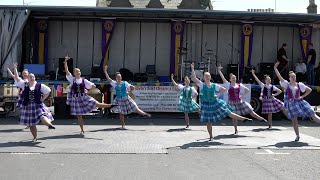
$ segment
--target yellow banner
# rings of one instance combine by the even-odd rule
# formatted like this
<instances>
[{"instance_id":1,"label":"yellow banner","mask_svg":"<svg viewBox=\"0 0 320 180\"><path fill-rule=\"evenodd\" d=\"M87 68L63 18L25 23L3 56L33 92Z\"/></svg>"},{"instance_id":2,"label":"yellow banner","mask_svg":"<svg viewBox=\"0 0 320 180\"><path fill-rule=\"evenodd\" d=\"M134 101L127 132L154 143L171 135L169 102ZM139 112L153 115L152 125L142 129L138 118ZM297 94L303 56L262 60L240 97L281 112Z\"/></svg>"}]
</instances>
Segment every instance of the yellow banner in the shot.
<instances>
[{"instance_id":1,"label":"yellow banner","mask_svg":"<svg viewBox=\"0 0 320 180\"><path fill-rule=\"evenodd\" d=\"M176 43L175 41L176 46L175 49L175 74L174 72L175 76L178 76L179 70L179 55L178 51L179 53L179 49L181 46L180 42L181 40L181 36L178 34L177 34L175 39ZM181 67L182 69L182 66Z\"/></svg>"},{"instance_id":2,"label":"yellow banner","mask_svg":"<svg viewBox=\"0 0 320 180\"><path fill-rule=\"evenodd\" d=\"M39 42L38 57L38 62L39 64L43 64L45 63L44 60L45 56L44 58L45 41L45 33L39 33Z\"/></svg>"}]
</instances>

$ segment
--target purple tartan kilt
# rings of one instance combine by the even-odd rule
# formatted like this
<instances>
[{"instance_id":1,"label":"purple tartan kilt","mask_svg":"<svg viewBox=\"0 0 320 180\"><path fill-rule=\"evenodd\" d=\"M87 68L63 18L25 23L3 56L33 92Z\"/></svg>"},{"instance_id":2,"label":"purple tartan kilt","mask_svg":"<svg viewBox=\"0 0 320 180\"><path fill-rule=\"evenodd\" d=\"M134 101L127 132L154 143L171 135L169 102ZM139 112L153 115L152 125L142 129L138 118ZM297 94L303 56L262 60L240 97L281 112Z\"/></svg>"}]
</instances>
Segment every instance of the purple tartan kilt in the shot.
<instances>
[{"instance_id":1,"label":"purple tartan kilt","mask_svg":"<svg viewBox=\"0 0 320 180\"><path fill-rule=\"evenodd\" d=\"M270 99L263 99L262 102L262 109L261 113L263 114L274 113L280 112L284 107L284 103L278 99L277 98L274 98Z\"/></svg>"},{"instance_id":2,"label":"purple tartan kilt","mask_svg":"<svg viewBox=\"0 0 320 180\"><path fill-rule=\"evenodd\" d=\"M233 113L240 115L245 115L249 114L253 112L253 109L251 105L245 101L241 100L242 101L228 101L229 104L232 108L234 110Z\"/></svg>"},{"instance_id":3,"label":"purple tartan kilt","mask_svg":"<svg viewBox=\"0 0 320 180\"><path fill-rule=\"evenodd\" d=\"M315 114L315 112L311 106L307 101L303 100L292 100L287 102L288 118L291 119L299 117L309 117Z\"/></svg>"},{"instance_id":4,"label":"purple tartan kilt","mask_svg":"<svg viewBox=\"0 0 320 180\"><path fill-rule=\"evenodd\" d=\"M117 104L119 105L112 108L111 107L111 112L115 113L128 114L129 114L136 111L138 107L136 103L135 104L134 100L129 96L125 98L118 98L116 97L113 102L113 104Z\"/></svg>"},{"instance_id":5,"label":"purple tartan kilt","mask_svg":"<svg viewBox=\"0 0 320 180\"><path fill-rule=\"evenodd\" d=\"M92 97L85 94L79 97L72 97L69 93L68 95L66 104L70 105L70 114L73 115L84 115L91 112L97 108L97 101L93 98Z\"/></svg>"},{"instance_id":6,"label":"purple tartan kilt","mask_svg":"<svg viewBox=\"0 0 320 180\"><path fill-rule=\"evenodd\" d=\"M38 104L35 103L35 102L31 102L26 106L22 106L22 107L20 115L19 124L25 125L28 126L33 126L39 124L40 121L43 116L44 118L44 116L48 118L50 122L54 120L54 119L51 113L44 103Z\"/></svg>"}]
</instances>

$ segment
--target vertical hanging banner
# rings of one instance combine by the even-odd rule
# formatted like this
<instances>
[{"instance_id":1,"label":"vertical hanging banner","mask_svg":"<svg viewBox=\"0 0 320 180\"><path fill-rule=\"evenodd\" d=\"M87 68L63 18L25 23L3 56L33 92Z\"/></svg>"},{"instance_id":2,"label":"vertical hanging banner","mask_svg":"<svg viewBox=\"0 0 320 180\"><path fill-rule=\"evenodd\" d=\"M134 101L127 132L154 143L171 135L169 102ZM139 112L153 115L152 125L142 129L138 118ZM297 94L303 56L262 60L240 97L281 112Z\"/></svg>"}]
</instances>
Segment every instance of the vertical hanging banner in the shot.
<instances>
[{"instance_id":1,"label":"vertical hanging banner","mask_svg":"<svg viewBox=\"0 0 320 180\"><path fill-rule=\"evenodd\" d=\"M112 37L115 25L115 19L106 19L102 21L102 59L100 63L100 68L102 68L103 69L105 65L107 65L109 58L109 54L110 44Z\"/></svg>"},{"instance_id":2,"label":"vertical hanging banner","mask_svg":"<svg viewBox=\"0 0 320 180\"><path fill-rule=\"evenodd\" d=\"M184 33L185 21L172 21L171 24L171 43L170 68L170 74L172 74L172 73L176 76L178 75L179 67L179 56L180 56L179 52L181 45L182 47L183 37Z\"/></svg>"},{"instance_id":3,"label":"vertical hanging banner","mask_svg":"<svg viewBox=\"0 0 320 180\"><path fill-rule=\"evenodd\" d=\"M307 61L307 56L309 48L308 49L308 44L311 43L312 33L312 31L313 27L309 25L300 25L299 28L300 44L301 46L302 56L305 62Z\"/></svg>"},{"instance_id":4,"label":"vertical hanging banner","mask_svg":"<svg viewBox=\"0 0 320 180\"><path fill-rule=\"evenodd\" d=\"M48 58L48 23L47 19L37 19L36 23L35 32L34 48L35 62L37 64L44 64L45 66L45 71L47 74Z\"/></svg>"},{"instance_id":5,"label":"vertical hanging banner","mask_svg":"<svg viewBox=\"0 0 320 180\"><path fill-rule=\"evenodd\" d=\"M242 33L241 51L241 55L240 70L239 75L242 76L245 71L245 67L250 66L251 62L252 47L253 41L253 23L243 23L242 28ZM238 77L239 79L242 77Z\"/></svg>"}]
</instances>

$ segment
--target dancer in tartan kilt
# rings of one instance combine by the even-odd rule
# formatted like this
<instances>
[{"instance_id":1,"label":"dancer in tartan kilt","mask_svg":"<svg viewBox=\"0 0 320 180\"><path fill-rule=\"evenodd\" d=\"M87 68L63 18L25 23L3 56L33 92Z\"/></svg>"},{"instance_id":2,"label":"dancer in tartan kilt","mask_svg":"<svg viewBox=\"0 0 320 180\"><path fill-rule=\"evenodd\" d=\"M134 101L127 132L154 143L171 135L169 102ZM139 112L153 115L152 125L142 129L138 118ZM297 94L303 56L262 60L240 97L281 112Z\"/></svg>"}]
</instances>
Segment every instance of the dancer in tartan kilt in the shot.
<instances>
[{"instance_id":1,"label":"dancer in tartan kilt","mask_svg":"<svg viewBox=\"0 0 320 180\"><path fill-rule=\"evenodd\" d=\"M198 94L194 87L190 87L190 79L186 76L184 79L185 86L184 86L181 84L177 84L174 80L174 76L172 73L171 78L171 79L175 87L179 89L181 92L181 93L179 101L178 110L184 112L185 116L186 126L187 124L186 128L189 128L190 123L189 122L189 117L188 113L199 112L200 108L200 107L196 102L194 99L198 96Z\"/></svg>"},{"instance_id":2,"label":"dancer in tartan kilt","mask_svg":"<svg viewBox=\"0 0 320 180\"><path fill-rule=\"evenodd\" d=\"M74 68L74 76L70 73L68 69L67 62L70 58L67 56L65 57L64 66L66 74L66 77L70 84L66 103L71 106L70 107L71 115L76 115L78 120L78 123L80 127L81 131L80 135L84 135L84 131L83 126L84 124L82 115L89 113L97 108L109 108L116 105L100 103L86 93L88 88L89 91L93 90L96 86L91 82L86 79L82 78L81 77L81 72L79 68Z\"/></svg>"},{"instance_id":3,"label":"dancer in tartan kilt","mask_svg":"<svg viewBox=\"0 0 320 180\"><path fill-rule=\"evenodd\" d=\"M117 104L118 106L112 108L111 111L117 113L119 113L119 118L121 122L122 128L125 128L125 116L123 115L129 114L133 112L135 112L141 115L151 117L151 114L145 112L140 109L134 101L128 94L132 92L134 90L134 86L133 86L126 81L122 81L122 77L120 73L118 71L116 74L116 81L110 78L110 77L107 71L108 67L107 64L104 69L106 77L112 87L115 88L116 93L116 97L114 100L113 104Z\"/></svg>"},{"instance_id":4,"label":"dancer in tartan kilt","mask_svg":"<svg viewBox=\"0 0 320 180\"><path fill-rule=\"evenodd\" d=\"M268 128L269 130L272 126L272 114L280 112L282 110L285 115L287 116L287 113L284 108L284 103L275 97L282 93L282 91L278 88L275 86L271 84L271 79L269 75L264 75L265 83L264 85L255 74L255 70L253 70L251 71L253 76L260 86L261 88L260 100L262 101L262 109L261 113L263 114L267 114L268 116L269 127ZM273 92L276 91L276 92L274 95Z\"/></svg>"},{"instance_id":5,"label":"dancer in tartan kilt","mask_svg":"<svg viewBox=\"0 0 320 180\"><path fill-rule=\"evenodd\" d=\"M23 81L20 77L16 83L17 87L21 88L22 90L22 99L23 97L22 107L20 115L19 123L30 127L30 130L33 136L33 142L37 142L37 130L36 126L41 120L41 122L49 127L49 129L55 129L51 123L54 120L51 113L50 112L43 102L49 95L51 91L51 89L45 85L36 82L34 74L30 73L28 76L28 82Z\"/></svg>"},{"instance_id":6,"label":"dancer in tartan kilt","mask_svg":"<svg viewBox=\"0 0 320 180\"><path fill-rule=\"evenodd\" d=\"M207 130L209 134L209 141L213 141L212 128L212 123L217 122L224 119L224 118L228 116L233 119L242 120L240 121L250 120L252 120L241 116L240 116L232 112L233 111L232 109L226 102L219 98L222 94L226 92L225 88L217 84L209 82L211 81L211 76L209 72L205 72L204 75L204 83L199 80L196 76L194 69L194 63L191 64L192 75L192 79L197 85L200 89L201 113L201 122L207 123ZM217 94L214 92L218 91L219 93Z\"/></svg>"},{"instance_id":7,"label":"dancer in tartan kilt","mask_svg":"<svg viewBox=\"0 0 320 180\"><path fill-rule=\"evenodd\" d=\"M280 85L284 88L284 96L285 96L284 100L285 100L284 104L285 108L288 112L288 118L292 120L293 124L294 132L295 130L296 137L295 141L299 141L300 138L298 124L298 117L311 117L315 122L320 123L320 118L315 113L315 112L311 106L308 102L304 100L305 97L309 95L312 91L313 90L301 82L297 83L296 80L296 74L292 71L289 72L289 82L283 78L278 70L279 62L277 62L274 67L274 70L276 74L280 81ZM301 92L305 94L301 95Z\"/></svg>"},{"instance_id":8,"label":"dancer in tartan kilt","mask_svg":"<svg viewBox=\"0 0 320 180\"><path fill-rule=\"evenodd\" d=\"M236 83L237 80L235 75L231 73L230 76L230 82L227 81L224 76L222 72L221 73L222 68L221 63L218 68L218 70L219 74L223 81L223 85L228 91L228 102L230 106L234 109L234 113L235 113L239 115L245 115L249 114L253 117L262 121L263 121L267 122L268 121L254 112L252 106L247 102L242 100L241 94L247 94L250 90L243 85L241 84ZM235 131L234 135L235 134L238 134L237 124L237 120L236 119L232 119Z\"/></svg>"}]
</instances>

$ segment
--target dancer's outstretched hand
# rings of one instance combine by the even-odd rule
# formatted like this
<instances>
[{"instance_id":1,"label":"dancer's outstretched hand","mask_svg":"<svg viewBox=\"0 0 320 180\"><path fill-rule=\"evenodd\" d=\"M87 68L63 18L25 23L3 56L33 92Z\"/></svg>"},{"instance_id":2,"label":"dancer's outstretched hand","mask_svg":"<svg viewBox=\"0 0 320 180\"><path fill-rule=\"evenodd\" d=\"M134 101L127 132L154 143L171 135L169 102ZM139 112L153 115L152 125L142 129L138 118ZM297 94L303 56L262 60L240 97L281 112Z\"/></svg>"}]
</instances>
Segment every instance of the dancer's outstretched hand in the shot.
<instances>
[{"instance_id":1,"label":"dancer's outstretched hand","mask_svg":"<svg viewBox=\"0 0 320 180\"><path fill-rule=\"evenodd\" d=\"M191 67L192 70L194 70L194 62L192 62Z\"/></svg>"}]
</instances>

